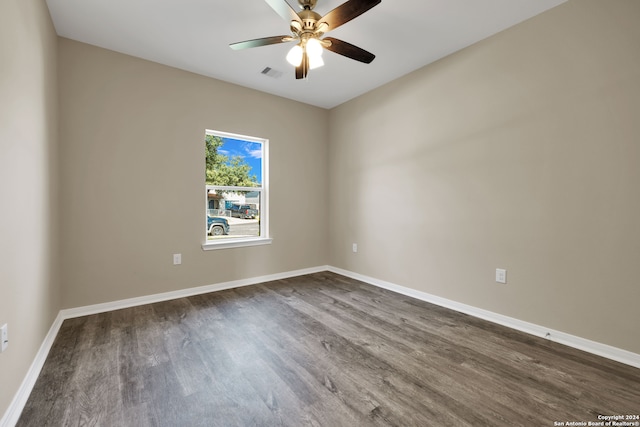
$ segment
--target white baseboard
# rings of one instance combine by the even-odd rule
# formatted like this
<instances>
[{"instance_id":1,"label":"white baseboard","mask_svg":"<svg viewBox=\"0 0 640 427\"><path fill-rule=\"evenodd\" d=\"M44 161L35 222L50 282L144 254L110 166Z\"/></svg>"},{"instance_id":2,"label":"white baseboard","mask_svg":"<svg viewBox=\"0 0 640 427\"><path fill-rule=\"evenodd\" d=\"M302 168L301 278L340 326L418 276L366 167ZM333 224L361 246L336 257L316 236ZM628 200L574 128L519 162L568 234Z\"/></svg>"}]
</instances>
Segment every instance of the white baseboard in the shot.
<instances>
[{"instance_id":1,"label":"white baseboard","mask_svg":"<svg viewBox=\"0 0 640 427\"><path fill-rule=\"evenodd\" d=\"M49 330L34 359L28 370L26 375L12 401L4 415L0 421L0 427L14 427L18 420L41 371L50 350L64 319L60 313L59 313Z\"/></svg>"},{"instance_id":2,"label":"white baseboard","mask_svg":"<svg viewBox=\"0 0 640 427\"><path fill-rule=\"evenodd\" d=\"M471 306L416 290L335 267L329 265L328 270L335 273L421 300L431 303L514 329L536 336L544 338L584 351L635 367L640 369L640 354L635 353L548 328Z\"/></svg>"},{"instance_id":3,"label":"white baseboard","mask_svg":"<svg viewBox=\"0 0 640 427\"><path fill-rule=\"evenodd\" d=\"M110 302L68 309L61 310L63 320L78 317L132 307L175 299L229 289L252 285L265 282L284 279L329 270L328 265L309 268L268 275L236 280L198 287L178 290Z\"/></svg>"},{"instance_id":4,"label":"white baseboard","mask_svg":"<svg viewBox=\"0 0 640 427\"><path fill-rule=\"evenodd\" d=\"M533 335L547 339L635 367L640 368L640 355L624 350L516 319L405 287L332 266L319 266L309 268L191 288L75 308L61 310L54 321L12 402L0 421L0 427L14 427L19 418L44 364L57 334L64 320L72 318L185 297L251 285L324 271L329 271L421 300L499 324Z\"/></svg>"}]
</instances>

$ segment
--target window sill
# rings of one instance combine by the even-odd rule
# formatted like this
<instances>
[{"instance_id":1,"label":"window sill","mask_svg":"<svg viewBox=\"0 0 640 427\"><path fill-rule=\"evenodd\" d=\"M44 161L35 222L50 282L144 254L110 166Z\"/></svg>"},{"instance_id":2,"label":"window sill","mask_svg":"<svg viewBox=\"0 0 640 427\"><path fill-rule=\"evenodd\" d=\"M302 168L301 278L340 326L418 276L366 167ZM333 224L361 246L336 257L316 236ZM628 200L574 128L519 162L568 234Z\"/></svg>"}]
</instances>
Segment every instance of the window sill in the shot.
<instances>
[{"instance_id":1,"label":"window sill","mask_svg":"<svg viewBox=\"0 0 640 427\"><path fill-rule=\"evenodd\" d=\"M202 245L202 249L205 251L223 249L254 246L268 245L272 243L272 238L249 238L247 239L235 239L232 241L225 241L207 242Z\"/></svg>"}]
</instances>

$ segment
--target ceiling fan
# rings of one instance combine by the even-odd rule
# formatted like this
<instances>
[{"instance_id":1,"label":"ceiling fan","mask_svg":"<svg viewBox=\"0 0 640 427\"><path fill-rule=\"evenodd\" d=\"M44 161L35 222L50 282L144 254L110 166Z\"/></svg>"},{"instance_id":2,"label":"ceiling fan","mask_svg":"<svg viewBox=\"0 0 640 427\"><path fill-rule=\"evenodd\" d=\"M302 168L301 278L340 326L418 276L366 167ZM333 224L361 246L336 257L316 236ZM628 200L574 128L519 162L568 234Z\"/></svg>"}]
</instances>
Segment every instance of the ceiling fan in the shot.
<instances>
[{"instance_id":1,"label":"ceiling fan","mask_svg":"<svg viewBox=\"0 0 640 427\"><path fill-rule=\"evenodd\" d=\"M360 15L379 4L382 0L348 0L322 17L313 10L318 0L297 0L302 10L298 13L284 0L265 0L268 5L285 20L290 22L291 35L274 36L244 41L230 44L231 49L238 50L293 41L299 41L289 52L286 60L296 67L295 72L296 79L306 78L309 70L324 65L321 55L323 48L346 57L365 63L371 63L375 57L372 53L344 41L330 37L320 38L326 33L335 29Z\"/></svg>"}]
</instances>

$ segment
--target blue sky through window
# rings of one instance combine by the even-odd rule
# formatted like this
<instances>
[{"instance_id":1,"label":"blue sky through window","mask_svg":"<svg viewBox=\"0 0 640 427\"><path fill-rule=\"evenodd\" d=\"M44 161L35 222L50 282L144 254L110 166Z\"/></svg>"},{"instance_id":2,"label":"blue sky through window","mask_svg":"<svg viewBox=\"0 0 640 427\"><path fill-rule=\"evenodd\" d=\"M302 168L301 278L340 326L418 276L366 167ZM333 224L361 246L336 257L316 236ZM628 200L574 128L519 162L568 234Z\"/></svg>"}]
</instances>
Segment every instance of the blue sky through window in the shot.
<instances>
[{"instance_id":1,"label":"blue sky through window","mask_svg":"<svg viewBox=\"0 0 640 427\"><path fill-rule=\"evenodd\" d=\"M262 160L263 152L261 143L241 140L223 137L223 145L218 149L218 153L229 157L229 159L240 155L251 168L250 175L255 175L259 184L262 184Z\"/></svg>"}]
</instances>

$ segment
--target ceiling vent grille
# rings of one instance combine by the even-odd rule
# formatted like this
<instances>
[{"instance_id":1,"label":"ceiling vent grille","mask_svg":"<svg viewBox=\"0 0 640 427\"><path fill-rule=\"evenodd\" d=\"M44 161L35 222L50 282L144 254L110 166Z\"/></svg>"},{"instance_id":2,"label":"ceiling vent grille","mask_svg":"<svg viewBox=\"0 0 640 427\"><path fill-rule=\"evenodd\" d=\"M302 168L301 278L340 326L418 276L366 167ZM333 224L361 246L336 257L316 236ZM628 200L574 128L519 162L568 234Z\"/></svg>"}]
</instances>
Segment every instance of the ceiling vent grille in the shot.
<instances>
[{"instance_id":1,"label":"ceiling vent grille","mask_svg":"<svg viewBox=\"0 0 640 427\"><path fill-rule=\"evenodd\" d=\"M283 74L283 72L274 69L270 67L265 67L261 72L261 74L274 78L280 78Z\"/></svg>"}]
</instances>

